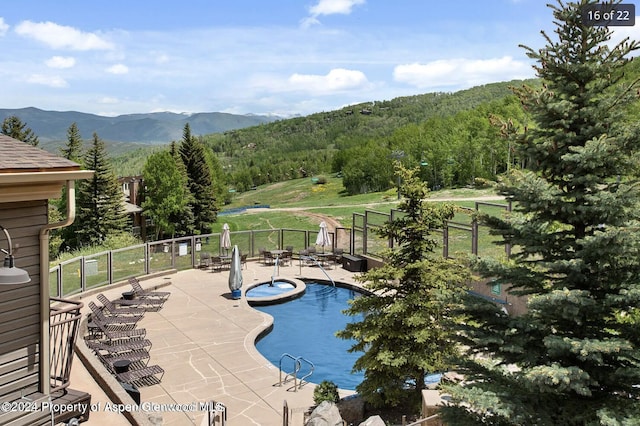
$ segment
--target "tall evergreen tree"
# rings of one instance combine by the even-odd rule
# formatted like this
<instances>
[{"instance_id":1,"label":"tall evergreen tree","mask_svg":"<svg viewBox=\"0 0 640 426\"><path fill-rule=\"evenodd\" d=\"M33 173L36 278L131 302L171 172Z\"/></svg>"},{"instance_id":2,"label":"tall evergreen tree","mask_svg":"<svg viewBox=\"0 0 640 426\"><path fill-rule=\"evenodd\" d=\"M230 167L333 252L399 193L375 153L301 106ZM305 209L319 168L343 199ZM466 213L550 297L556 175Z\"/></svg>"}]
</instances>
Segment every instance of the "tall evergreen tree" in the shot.
<instances>
[{"instance_id":1,"label":"tall evergreen tree","mask_svg":"<svg viewBox=\"0 0 640 426\"><path fill-rule=\"evenodd\" d=\"M432 203L425 199L428 192L426 184L419 179L416 170L407 170L399 166L398 171L403 183L401 191L404 197L397 207L401 213L379 229L378 235L395 240L395 247L384 254L386 260L383 266L371 270L360 277L366 289L376 294L355 299L346 313L350 315L364 314L363 321L347 324L346 329L337 333L339 337L356 341L351 350L365 352L354 364L354 371L364 371L365 379L357 388L358 393L368 402L376 406L403 406L418 411L426 374L446 371L457 349L452 337L452 309L459 301L464 290L462 285L468 278L467 268L457 261L443 258L435 252L440 239L437 230L454 215L454 205Z\"/></svg>"},{"instance_id":2,"label":"tall evergreen tree","mask_svg":"<svg viewBox=\"0 0 640 426\"><path fill-rule=\"evenodd\" d=\"M15 116L11 116L4 119L2 125L1 130L2 134L6 135L34 146L38 146L39 142L38 138L33 132L26 124L21 121L19 117Z\"/></svg>"},{"instance_id":3,"label":"tall evergreen tree","mask_svg":"<svg viewBox=\"0 0 640 426\"><path fill-rule=\"evenodd\" d=\"M479 301L468 305L469 318L460 334L469 351L460 371L465 375L465 383L445 386L456 404L443 408L443 416L453 424L534 425L638 424L640 415L640 333L637 320L640 307L640 218L638 182L628 174L638 147L640 132L624 118L630 102L637 102L634 84L623 84L623 74L631 53L640 47L637 42L627 40L610 47L610 28L586 26L581 19L581 10L593 1L552 5L557 41L543 33L547 45L538 51L525 47L528 56L537 61L536 70L544 85L538 91L526 86L514 90L537 124L520 135L516 149L521 158L527 158L528 170L513 170L501 186L501 192L518 207L514 215L490 223L516 250L512 260L502 263L484 261L477 264L482 275L510 287L510 292L527 297L527 314L511 318L494 307Z\"/></svg>"},{"instance_id":4,"label":"tall evergreen tree","mask_svg":"<svg viewBox=\"0 0 640 426\"><path fill-rule=\"evenodd\" d=\"M216 221L217 214L217 210L215 195L215 191L212 180L212 174L206 159L205 147L198 139L192 136L188 122L184 127L183 136L179 149L179 153L186 170L188 182L188 186L192 196L191 210L194 217L194 226L196 231L200 233L205 233L210 232L211 224Z\"/></svg>"},{"instance_id":5,"label":"tall evergreen tree","mask_svg":"<svg viewBox=\"0 0 640 426\"><path fill-rule=\"evenodd\" d=\"M70 125L67 131L67 142L65 146L60 149L62 156L67 159L73 161L77 163L81 163L82 159L83 143L81 135L76 123L75 122Z\"/></svg>"},{"instance_id":6,"label":"tall evergreen tree","mask_svg":"<svg viewBox=\"0 0 640 426\"><path fill-rule=\"evenodd\" d=\"M116 176L112 169L103 141L94 133L91 147L87 151L84 157L84 167L95 172L92 178L79 183L77 198L77 216L73 226L76 241L68 241L68 245L72 248L84 246L101 244L112 234L123 231L126 225L126 217L123 206L124 195L121 190Z\"/></svg>"},{"instance_id":7,"label":"tall evergreen tree","mask_svg":"<svg viewBox=\"0 0 640 426\"><path fill-rule=\"evenodd\" d=\"M77 125L74 121L67 131L67 142L65 146L60 149L62 156L67 159L82 165L83 159L83 142ZM55 256L60 249L60 243L65 241L67 242L75 240L75 231L73 227L65 227L52 231L50 241L50 254ZM67 195L66 188L63 188L61 198L54 201L57 210L56 215L59 219L66 210L67 200ZM50 215L50 223L52 220L52 215Z\"/></svg>"}]
</instances>

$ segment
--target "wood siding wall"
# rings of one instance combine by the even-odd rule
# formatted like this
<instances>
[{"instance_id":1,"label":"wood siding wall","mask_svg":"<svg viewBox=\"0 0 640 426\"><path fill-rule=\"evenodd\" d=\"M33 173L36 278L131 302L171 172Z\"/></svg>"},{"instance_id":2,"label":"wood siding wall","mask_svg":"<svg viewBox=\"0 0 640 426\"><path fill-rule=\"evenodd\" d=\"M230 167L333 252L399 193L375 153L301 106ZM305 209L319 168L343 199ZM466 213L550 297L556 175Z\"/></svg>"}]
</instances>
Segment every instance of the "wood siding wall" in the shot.
<instances>
[{"instance_id":1,"label":"wood siding wall","mask_svg":"<svg viewBox=\"0 0 640 426\"><path fill-rule=\"evenodd\" d=\"M47 200L35 201L8 203L0 203L0 224L9 231L14 247L15 266L26 270L31 278L31 282L23 285L9 286L0 286L0 402L14 400L24 394L28 394L39 390L40 305L40 264L39 232L41 227L47 223ZM4 233L0 231L0 247L6 249L8 245ZM4 260L4 254L0 254L0 258Z\"/></svg>"}]
</instances>

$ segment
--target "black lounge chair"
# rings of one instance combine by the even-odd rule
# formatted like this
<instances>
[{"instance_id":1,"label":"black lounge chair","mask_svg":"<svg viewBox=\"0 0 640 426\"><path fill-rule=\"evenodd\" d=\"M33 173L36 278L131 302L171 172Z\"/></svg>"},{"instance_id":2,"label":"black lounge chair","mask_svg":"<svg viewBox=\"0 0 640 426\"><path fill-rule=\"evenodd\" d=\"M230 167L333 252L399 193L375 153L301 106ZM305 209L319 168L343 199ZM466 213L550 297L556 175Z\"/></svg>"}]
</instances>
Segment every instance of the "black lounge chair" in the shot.
<instances>
[{"instance_id":1,"label":"black lounge chair","mask_svg":"<svg viewBox=\"0 0 640 426\"><path fill-rule=\"evenodd\" d=\"M152 291L146 290L141 286L139 281L135 278L129 278L129 282L133 289L135 296L139 298L145 299L150 298L155 299L159 299L163 301L167 300L171 293L170 292Z\"/></svg>"},{"instance_id":2,"label":"black lounge chair","mask_svg":"<svg viewBox=\"0 0 640 426\"><path fill-rule=\"evenodd\" d=\"M103 294L98 294L97 298L104 307L103 312L105 308L111 315L124 315L136 317L139 316L144 316L146 310L142 308L134 307L121 307L117 306L111 301Z\"/></svg>"}]
</instances>

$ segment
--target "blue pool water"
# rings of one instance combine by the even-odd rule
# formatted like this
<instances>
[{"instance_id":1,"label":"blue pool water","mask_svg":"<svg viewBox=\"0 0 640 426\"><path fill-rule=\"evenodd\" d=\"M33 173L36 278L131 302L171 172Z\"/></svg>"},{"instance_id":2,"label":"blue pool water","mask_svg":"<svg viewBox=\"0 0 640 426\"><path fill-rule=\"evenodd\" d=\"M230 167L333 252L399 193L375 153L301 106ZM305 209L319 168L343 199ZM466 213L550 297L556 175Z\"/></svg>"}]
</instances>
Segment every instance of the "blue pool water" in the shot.
<instances>
[{"instance_id":1,"label":"blue pool water","mask_svg":"<svg viewBox=\"0 0 640 426\"><path fill-rule=\"evenodd\" d=\"M295 288L293 284L286 282L276 282L272 285L268 284L262 284L257 286L250 289L246 292L246 297L263 297L274 296L282 294L291 290Z\"/></svg>"},{"instance_id":2,"label":"blue pool water","mask_svg":"<svg viewBox=\"0 0 640 426\"><path fill-rule=\"evenodd\" d=\"M327 380L333 381L339 388L353 390L363 379L363 372L351 373L354 363L363 353L349 353L348 350L355 342L336 338L335 332L343 330L348 322L357 322L362 320L362 316L348 317L341 312L348 307L348 300L356 297L360 294L349 289L314 283L307 283L306 292L302 297L280 304L264 306L258 306L254 308L274 316L273 330L256 343L256 347L262 355L278 368L282 354L287 353L295 357L303 357L313 363L315 368L312 376L307 379L315 384ZM285 371L292 371L293 361L285 359L282 364ZM309 369L303 365L302 374Z\"/></svg>"}]
</instances>

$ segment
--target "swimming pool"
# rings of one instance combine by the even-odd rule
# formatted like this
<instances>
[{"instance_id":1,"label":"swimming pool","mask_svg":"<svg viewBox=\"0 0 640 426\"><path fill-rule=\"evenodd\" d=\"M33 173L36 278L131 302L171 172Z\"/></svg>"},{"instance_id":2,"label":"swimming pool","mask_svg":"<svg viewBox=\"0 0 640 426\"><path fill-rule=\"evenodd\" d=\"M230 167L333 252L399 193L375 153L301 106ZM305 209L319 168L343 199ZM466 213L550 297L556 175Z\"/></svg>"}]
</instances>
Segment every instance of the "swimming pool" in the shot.
<instances>
[{"instance_id":1,"label":"swimming pool","mask_svg":"<svg viewBox=\"0 0 640 426\"><path fill-rule=\"evenodd\" d=\"M357 322L362 320L361 316L348 317L341 312L348 307L348 300L356 298L360 293L349 289L316 283L306 283L306 292L300 297L281 304L253 307L274 317L273 330L256 342L257 350L278 368L283 354L287 353L295 357L303 357L314 364L315 368L312 376L307 379L311 382L319 383L325 380L333 381L339 388L352 390L363 381L364 372L352 373L353 364L363 353L349 353L348 349L353 345L353 341L340 339L335 336L336 332L344 329L348 322ZM290 366L283 364L283 370L291 370Z\"/></svg>"}]
</instances>

